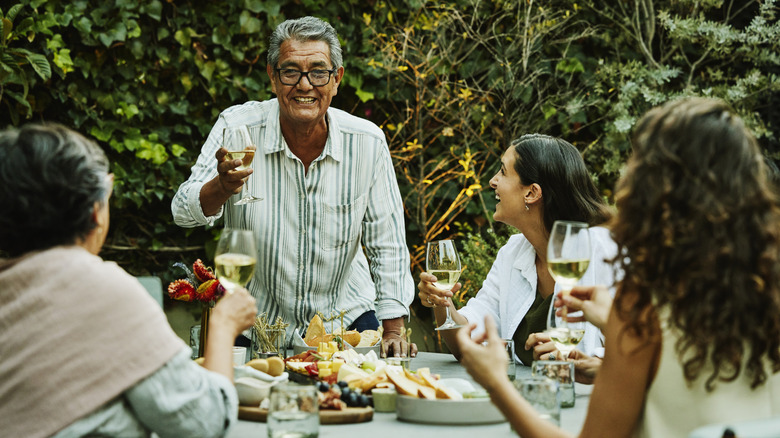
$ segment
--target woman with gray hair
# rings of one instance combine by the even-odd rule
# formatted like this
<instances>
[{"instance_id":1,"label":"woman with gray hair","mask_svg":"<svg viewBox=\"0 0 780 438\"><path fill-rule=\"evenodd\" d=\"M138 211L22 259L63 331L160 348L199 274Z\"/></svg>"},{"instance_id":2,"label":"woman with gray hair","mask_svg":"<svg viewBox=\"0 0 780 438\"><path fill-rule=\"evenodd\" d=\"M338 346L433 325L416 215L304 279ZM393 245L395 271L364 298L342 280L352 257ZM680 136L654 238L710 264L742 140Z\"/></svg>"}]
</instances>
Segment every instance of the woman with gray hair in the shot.
<instances>
[{"instance_id":1,"label":"woman with gray hair","mask_svg":"<svg viewBox=\"0 0 780 438\"><path fill-rule=\"evenodd\" d=\"M0 307L0 397L0 427L7 436L42 437L110 436L139 437L155 434L162 437L222 436L237 416L237 397L232 382L232 345L236 335L253 324L255 313L254 301L244 289L221 299L213 309L203 369L190 360L191 349L171 330L164 313L139 282L114 263L104 261L98 256L109 227L109 202L113 181L105 154L95 143L64 127L56 125L30 125L0 134L0 249L0 280L3 286Z\"/></svg>"}]
</instances>

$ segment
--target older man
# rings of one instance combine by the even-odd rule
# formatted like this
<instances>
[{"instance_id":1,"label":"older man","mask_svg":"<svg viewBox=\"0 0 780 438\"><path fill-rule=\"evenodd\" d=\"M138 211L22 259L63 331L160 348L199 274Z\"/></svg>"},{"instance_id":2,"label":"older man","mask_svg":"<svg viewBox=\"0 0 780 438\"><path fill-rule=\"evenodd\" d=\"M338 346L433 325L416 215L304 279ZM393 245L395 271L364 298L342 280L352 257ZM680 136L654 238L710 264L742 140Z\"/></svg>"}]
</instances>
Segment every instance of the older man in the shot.
<instances>
[{"instance_id":1,"label":"older man","mask_svg":"<svg viewBox=\"0 0 780 438\"><path fill-rule=\"evenodd\" d=\"M410 347L416 355L416 346L407 347L401 336L414 292L406 244L402 204L385 136L375 124L330 107L344 74L340 44L333 26L312 16L286 21L277 27L270 39L267 70L276 99L262 102L252 101L223 110L211 131L188 180L178 188L171 207L176 224L186 227L211 224L224 214L226 227L254 229L258 245L258 264L249 288L257 300L259 309L273 319L280 316L293 327L303 328L318 311L327 317L344 311L344 325L360 330L377 328L382 320L385 352L404 357ZM221 146L223 128L246 124L257 149L251 169L237 170L242 161L226 159L227 150ZM234 205L246 182L246 190L264 201L241 205Z\"/></svg>"}]
</instances>

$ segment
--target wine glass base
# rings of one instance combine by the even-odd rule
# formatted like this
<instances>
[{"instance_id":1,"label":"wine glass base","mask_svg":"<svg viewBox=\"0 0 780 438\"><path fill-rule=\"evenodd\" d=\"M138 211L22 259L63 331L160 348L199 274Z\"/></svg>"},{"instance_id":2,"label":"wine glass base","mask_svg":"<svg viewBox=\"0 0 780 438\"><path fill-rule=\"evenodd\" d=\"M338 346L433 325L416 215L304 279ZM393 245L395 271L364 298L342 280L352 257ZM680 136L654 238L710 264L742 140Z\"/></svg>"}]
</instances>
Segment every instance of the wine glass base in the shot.
<instances>
[{"instance_id":1,"label":"wine glass base","mask_svg":"<svg viewBox=\"0 0 780 438\"><path fill-rule=\"evenodd\" d=\"M450 330L458 329L464 326L456 323L446 323L434 329L437 331Z\"/></svg>"},{"instance_id":2,"label":"wine glass base","mask_svg":"<svg viewBox=\"0 0 780 438\"><path fill-rule=\"evenodd\" d=\"M257 197L250 195L249 195L235 202L234 205L243 205L256 202L261 201L264 199L262 198Z\"/></svg>"}]
</instances>

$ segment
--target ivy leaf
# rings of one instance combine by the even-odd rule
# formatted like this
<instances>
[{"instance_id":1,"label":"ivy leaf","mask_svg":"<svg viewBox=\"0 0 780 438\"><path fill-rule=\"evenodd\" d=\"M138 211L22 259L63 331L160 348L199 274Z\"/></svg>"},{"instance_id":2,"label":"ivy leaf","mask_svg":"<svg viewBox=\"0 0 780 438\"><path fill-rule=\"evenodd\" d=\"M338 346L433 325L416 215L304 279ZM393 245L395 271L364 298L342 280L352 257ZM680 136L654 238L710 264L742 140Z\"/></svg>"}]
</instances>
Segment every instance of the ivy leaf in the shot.
<instances>
[{"instance_id":1,"label":"ivy leaf","mask_svg":"<svg viewBox=\"0 0 780 438\"><path fill-rule=\"evenodd\" d=\"M239 20L242 34L252 34L259 33L261 29L261 22L257 18L252 16L246 9L240 15Z\"/></svg>"},{"instance_id":2,"label":"ivy leaf","mask_svg":"<svg viewBox=\"0 0 780 438\"><path fill-rule=\"evenodd\" d=\"M374 99L374 93L359 89L354 91L356 92L355 93L358 98L364 103Z\"/></svg>"}]
</instances>

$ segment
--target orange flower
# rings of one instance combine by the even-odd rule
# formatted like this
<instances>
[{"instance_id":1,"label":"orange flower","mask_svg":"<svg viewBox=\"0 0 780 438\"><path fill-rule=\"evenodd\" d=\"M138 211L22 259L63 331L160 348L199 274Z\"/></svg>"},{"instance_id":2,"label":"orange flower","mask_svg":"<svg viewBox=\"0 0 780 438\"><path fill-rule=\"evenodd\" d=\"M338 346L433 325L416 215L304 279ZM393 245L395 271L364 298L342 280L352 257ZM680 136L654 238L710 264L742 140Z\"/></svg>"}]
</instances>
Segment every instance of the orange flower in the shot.
<instances>
[{"instance_id":1,"label":"orange flower","mask_svg":"<svg viewBox=\"0 0 780 438\"><path fill-rule=\"evenodd\" d=\"M212 271L204 265L201 259L197 259L193 265L193 272L198 281L202 282L206 282L210 280L214 280L216 278Z\"/></svg>"},{"instance_id":2,"label":"orange flower","mask_svg":"<svg viewBox=\"0 0 780 438\"><path fill-rule=\"evenodd\" d=\"M189 302L193 301L197 292L195 288L192 284L185 280L180 279L173 282L169 284L168 291L169 296L173 299L183 301Z\"/></svg>"}]
</instances>

